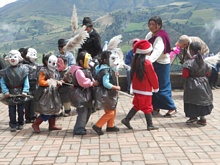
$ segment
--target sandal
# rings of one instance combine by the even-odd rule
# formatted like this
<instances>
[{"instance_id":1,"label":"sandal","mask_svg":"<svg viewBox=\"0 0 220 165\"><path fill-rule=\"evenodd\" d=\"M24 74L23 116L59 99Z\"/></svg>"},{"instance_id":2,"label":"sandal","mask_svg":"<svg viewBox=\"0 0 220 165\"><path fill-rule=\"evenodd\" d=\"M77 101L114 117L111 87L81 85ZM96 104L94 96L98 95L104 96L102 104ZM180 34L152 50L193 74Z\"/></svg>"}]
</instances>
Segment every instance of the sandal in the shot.
<instances>
[{"instance_id":1,"label":"sandal","mask_svg":"<svg viewBox=\"0 0 220 165\"><path fill-rule=\"evenodd\" d=\"M166 113L164 116L165 117L169 118L173 116L177 113L177 112L176 108L175 110L171 110ZM171 114L170 112L171 111Z\"/></svg>"}]
</instances>

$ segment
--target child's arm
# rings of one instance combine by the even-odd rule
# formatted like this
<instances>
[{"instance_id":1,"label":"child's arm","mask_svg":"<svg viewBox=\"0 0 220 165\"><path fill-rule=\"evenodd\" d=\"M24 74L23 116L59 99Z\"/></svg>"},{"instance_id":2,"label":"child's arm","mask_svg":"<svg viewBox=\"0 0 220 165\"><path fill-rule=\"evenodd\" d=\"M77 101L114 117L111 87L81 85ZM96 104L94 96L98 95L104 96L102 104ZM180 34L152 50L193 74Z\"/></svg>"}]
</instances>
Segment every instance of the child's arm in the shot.
<instances>
[{"instance_id":1,"label":"child's arm","mask_svg":"<svg viewBox=\"0 0 220 165\"><path fill-rule=\"evenodd\" d=\"M94 85L93 81L89 78L85 77L85 76L84 72L80 69L79 68L76 72L76 77L78 84L82 87L87 88L93 86L94 86Z\"/></svg>"},{"instance_id":2,"label":"child's arm","mask_svg":"<svg viewBox=\"0 0 220 165\"><path fill-rule=\"evenodd\" d=\"M0 80L2 91L3 94L7 97L8 96L9 98L10 92L9 94L9 90L6 85L5 82L4 78L2 77Z\"/></svg>"},{"instance_id":3,"label":"child's arm","mask_svg":"<svg viewBox=\"0 0 220 165\"><path fill-rule=\"evenodd\" d=\"M40 72L39 75L38 84L41 86L45 86L45 87L49 86L48 82L46 81L46 77L43 72Z\"/></svg>"},{"instance_id":4,"label":"child's arm","mask_svg":"<svg viewBox=\"0 0 220 165\"><path fill-rule=\"evenodd\" d=\"M110 74L107 74L103 76L103 86L108 89L120 90L120 86L116 86L112 84L111 84L109 80L110 80L109 75Z\"/></svg>"},{"instance_id":5,"label":"child's arm","mask_svg":"<svg viewBox=\"0 0 220 165\"><path fill-rule=\"evenodd\" d=\"M29 93L29 88L30 88L28 76L26 76L24 81L24 85L22 93L22 95L27 95L28 91Z\"/></svg>"}]
</instances>

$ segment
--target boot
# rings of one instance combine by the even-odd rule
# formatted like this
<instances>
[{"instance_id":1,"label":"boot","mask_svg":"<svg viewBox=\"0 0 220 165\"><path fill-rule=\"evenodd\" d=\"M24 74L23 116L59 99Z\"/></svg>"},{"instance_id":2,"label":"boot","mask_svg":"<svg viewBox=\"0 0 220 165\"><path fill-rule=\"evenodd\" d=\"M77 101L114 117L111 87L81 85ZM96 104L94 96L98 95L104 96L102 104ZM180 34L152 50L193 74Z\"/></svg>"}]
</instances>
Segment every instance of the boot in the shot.
<instances>
[{"instance_id":1,"label":"boot","mask_svg":"<svg viewBox=\"0 0 220 165\"><path fill-rule=\"evenodd\" d=\"M137 112L134 108L132 108L124 119L121 120L121 123L125 125L128 129L133 129L130 124L130 121L132 118Z\"/></svg>"},{"instance_id":2,"label":"boot","mask_svg":"<svg viewBox=\"0 0 220 165\"><path fill-rule=\"evenodd\" d=\"M53 117L51 118L50 118L48 122L49 122L49 131L56 130L61 130L62 128L55 125L55 120L57 120Z\"/></svg>"},{"instance_id":3,"label":"boot","mask_svg":"<svg viewBox=\"0 0 220 165\"><path fill-rule=\"evenodd\" d=\"M33 124L32 123L32 128L33 128L35 133L40 133L40 129L39 126L43 121L39 115Z\"/></svg>"},{"instance_id":4,"label":"boot","mask_svg":"<svg viewBox=\"0 0 220 165\"><path fill-rule=\"evenodd\" d=\"M160 128L155 126L154 126L152 122L152 114L145 114L145 116L147 124L147 130L151 131L149 130L156 130Z\"/></svg>"}]
</instances>

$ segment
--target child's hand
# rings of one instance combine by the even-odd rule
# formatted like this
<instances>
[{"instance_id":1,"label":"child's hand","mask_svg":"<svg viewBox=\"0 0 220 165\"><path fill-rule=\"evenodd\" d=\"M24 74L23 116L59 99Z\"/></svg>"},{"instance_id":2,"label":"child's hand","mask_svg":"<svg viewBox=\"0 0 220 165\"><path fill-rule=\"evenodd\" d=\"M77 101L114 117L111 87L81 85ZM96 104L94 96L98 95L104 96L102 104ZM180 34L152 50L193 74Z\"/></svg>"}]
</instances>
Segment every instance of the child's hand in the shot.
<instances>
[{"instance_id":1,"label":"child's hand","mask_svg":"<svg viewBox=\"0 0 220 165\"><path fill-rule=\"evenodd\" d=\"M119 72L115 72L115 76L118 77L119 77Z\"/></svg>"},{"instance_id":2,"label":"child's hand","mask_svg":"<svg viewBox=\"0 0 220 165\"><path fill-rule=\"evenodd\" d=\"M9 98L10 97L10 93L8 92L4 94L5 99L6 98Z\"/></svg>"},{"instance_id":3,"label":"child's hand","mask_svg":"<svg viewBox=\"0 0 220 165\"><path fill-rule=\"evenodd\" d=\"M118 91L122 90L121 89L121 87L119 86L113 86L112 89L114 89Z\"/></svg>"},{"instance_id":4,"label":"child's hand","mask_svg":"<svg viewBox=\"0 0 220 165\"><path fill-rule=\"evenodd\" d=\"M93 86L98 86L99 84L99 82L97 81L93 81Z\"/></svg>"}]
</instances>

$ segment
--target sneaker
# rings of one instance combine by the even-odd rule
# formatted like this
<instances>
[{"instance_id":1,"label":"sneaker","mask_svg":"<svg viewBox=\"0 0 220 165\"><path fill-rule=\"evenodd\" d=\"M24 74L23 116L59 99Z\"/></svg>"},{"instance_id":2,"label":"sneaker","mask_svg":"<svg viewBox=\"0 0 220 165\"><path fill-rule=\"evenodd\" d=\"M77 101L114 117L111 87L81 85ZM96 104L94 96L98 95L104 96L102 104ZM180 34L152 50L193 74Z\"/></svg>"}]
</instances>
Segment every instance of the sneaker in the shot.
<instances>
[{"instance_id":1,"label":"sneaker","mask_svg":"<svg viewBox=\"0 0 220 165\"><path fill-rule=\"evenodd\" d=\"M197 121L199 119L195 118L189 118L186 122L186 124L191 124Z\"/></svg>"},{"instance_id":2,"label":"sneaker","mask_svg":"<svg viewBox=\"0 0 220 165\"><path fill-rule=\"evenodd\" d=\"M207 125L206 119L202 119L201 121L201 119L197 121L197 124L204 126Z\"/></svg>"},{"instance_id":3,"label":"sneaker","mask_svg":"<svg viewBox=\"0 0 220 165\"><path fill-rule=\"evenodd\" d=\"M102 130L102 128L100 128L95 125L93 125L92 128L98 135L103 135L104 133Z\"/></svg>"},{"instance_id":4,"label":"sneaker","mask_svg":"<svg viewBox=\"0 0 220 165\"><path fill-rule=\"evenodd\" d=\"M18 125L17 128L18 130L22 130L23 129L23 125Z\"/></svg>"},{"instance_id":5,"label":"sneaker","mask_svg":"<svg viewBox=\"0 0 220 165\"><path fill-rule=\"evenodd\" d=\"M114 126L115 127L108 127L106 128L106 132L118 132L120 129L118 127Z\"/></svg>"},{"instance_id":6,"label":"sneaker","mask_svg":"<svg viewBox=\"0 0 220 165\"><path fill-rule=\"evenodd\" d=\"M12 132L16 132L17 128L15 127L11 127L10 130Z\"/></svg>"}]
</instances>

